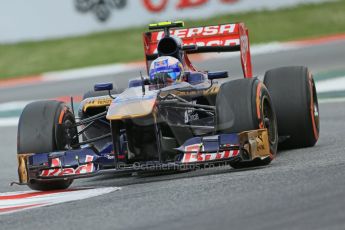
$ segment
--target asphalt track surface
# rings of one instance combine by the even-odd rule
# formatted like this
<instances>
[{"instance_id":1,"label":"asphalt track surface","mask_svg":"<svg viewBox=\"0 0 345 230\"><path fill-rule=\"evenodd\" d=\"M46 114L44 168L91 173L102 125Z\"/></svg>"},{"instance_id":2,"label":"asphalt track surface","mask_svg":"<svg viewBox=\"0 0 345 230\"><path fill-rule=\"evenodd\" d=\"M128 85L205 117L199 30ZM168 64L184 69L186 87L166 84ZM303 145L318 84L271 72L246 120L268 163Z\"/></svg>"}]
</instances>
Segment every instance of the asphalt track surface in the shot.
<instances>
[{"instance_id":1,"label":"asphalt track surface","mask_svg":"<svg viewBox=\"0 0 345 230\"><path fill-rule=\"evenodd\" d=\"M75 181L73 187L87 186L98 187L110 186L123 187L120 191L89 199L41 208L0 216L0 229L111 229L288 229L345 229L345 149L344 145L345 115L345 102L320 103L321 133L319 141L315 147L280 152L275 160L267 167L244 170L236 170L226 167L200 170L186 173L152 176L125 176L121 177L107 176ZM287 65L306 65L315 72L344 69L345 53L345 42L335 42L330 44L271 54L253 56L254 74L262 75L266 69ZM121 87L125 86L128 78L138 73L133 71L115 76L107 76L96 79L88 79L84 81L49 83L28 87L24 86L0 90L0 102L49 98L65 95L78 95L92 88L92 83L113 80ZM9 187L9 182L17 179L16 164L16 127L3 127L0 133L0 192L27 190L27 188L18 186ZM241 74L236 58L218 60L214 59L198 64L207 69L230 69L234 76Z\"/></svg>"}]
</instances>

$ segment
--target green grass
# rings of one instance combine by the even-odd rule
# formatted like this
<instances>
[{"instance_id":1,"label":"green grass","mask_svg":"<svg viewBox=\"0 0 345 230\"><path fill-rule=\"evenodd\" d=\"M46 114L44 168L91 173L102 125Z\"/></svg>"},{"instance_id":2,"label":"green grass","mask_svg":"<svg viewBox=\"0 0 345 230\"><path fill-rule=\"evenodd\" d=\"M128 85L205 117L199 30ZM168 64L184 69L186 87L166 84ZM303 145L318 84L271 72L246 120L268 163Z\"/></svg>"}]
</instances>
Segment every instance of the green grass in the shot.
<instances>
[{"instance_id":1,"label":"green grass","mask_svg":"<svg viewBox=\"0 0 345 230\"><path fill-rule=\"evenodd\" d=\"M30 42L7 45L0 45L0 78L6 78L39 74L43 72L96 65L123 62L143 60L143 49L141 35L146 29L145 27L125 30L100 33L78 37L45 41L41 42ZM341 0L336 2L306 5L275 11L265 11L233 14L218 16L210 19L191 21L186 21L186 27L241 21L245 22L249 30L251 43L260 43L272 41L283 41L345 32L345 0Z\"/></svg>"}]
</instances>

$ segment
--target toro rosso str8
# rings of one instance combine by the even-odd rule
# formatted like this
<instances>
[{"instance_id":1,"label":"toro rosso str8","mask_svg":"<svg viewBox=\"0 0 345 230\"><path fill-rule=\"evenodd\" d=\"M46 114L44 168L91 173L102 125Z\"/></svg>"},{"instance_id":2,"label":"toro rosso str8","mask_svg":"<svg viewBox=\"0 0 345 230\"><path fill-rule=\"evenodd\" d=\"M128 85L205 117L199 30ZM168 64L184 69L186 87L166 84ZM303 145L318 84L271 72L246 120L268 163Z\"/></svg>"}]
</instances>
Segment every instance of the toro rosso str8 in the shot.
<instances>
[{"instance_id":1,"label":"toro rosso str8","mask_svg":"<svg viewBox=\"0 0 345 230\"><path fill-rule=\"evenodd\" d=\"M129 81L129 87L122 92L114 90L111 83L96 84L94 90L85 94L77 115L66 104L56 101L38 101L27 105L21 115L18 128L18 162L19 184L25 184L35 190L65 189L72 183L73 179L111 173L128 173L149 170L174 170L212 164L228 164L234 168L241 168L267 165L275 158L278 145L282 148L296 148L312 146L317 142L319 134L319 125L318 102L313 77L307 68L302 66L283 67L266 71L263 81L252 77L252 68L248 35L248 30L243 23L236 23L184 29L183 22L163 22L149 25L149 31L143 34L144 48L148 73L151 62L160 57L173 57L180 61L184 69L183 80L172 84L162 82L157 84L142 76ZM189 54L212 52L234 52L239 51L244 78L232 80L220 80L228 77L228 72L224 71L213 72L199 71L193 66L189 58Z\"/></svg>"}]
</instances>

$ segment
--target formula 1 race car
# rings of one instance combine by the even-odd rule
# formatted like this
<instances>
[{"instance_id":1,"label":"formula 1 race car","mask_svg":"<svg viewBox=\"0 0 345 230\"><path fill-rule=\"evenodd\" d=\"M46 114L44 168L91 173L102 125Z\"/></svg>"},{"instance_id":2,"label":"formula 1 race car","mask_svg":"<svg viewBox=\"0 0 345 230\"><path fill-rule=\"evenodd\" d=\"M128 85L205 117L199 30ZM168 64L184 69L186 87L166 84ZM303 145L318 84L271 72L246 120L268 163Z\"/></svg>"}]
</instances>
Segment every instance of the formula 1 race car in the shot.
<instances>
[{"instance_id":1,"label":"formula 1 race car","mask_svg":"<svg viewBox=\"0 0 345 230\"><path fill-rule=\"evenodd\" d=\"M109 173L110 174L168 170L188 170L211 165L228 164L234 168L242 168L267 165L276 157L278 142L280 148L296 148L313 146L317 142L319 134L319 119L317 95L312 75L306 67L298 66L277 68L267 71L263 81L252 77L252 69L247 27L242 23L228 24L182 29L184 22L163 22L149 25L150 32L143 33L146 62L149 77L151 63L161 57L172 57L181 62L184 72L181 81L170 83L162 78L159 82L143 76L130 80L128 88L122 92L115 92L111 83L95 84L94 91L86 93L79 107L78 116L74 114L74 109L59 101L39 101L28 104L22 112L18 127L18 162L19 184L24 184L35 190L65 189L76 179ZM211 52L231 52L239 50L244 79L222 80L229 77L227 71L209 72L197 71L189 59L188 54Z\"/></svg>"}]
</instances>

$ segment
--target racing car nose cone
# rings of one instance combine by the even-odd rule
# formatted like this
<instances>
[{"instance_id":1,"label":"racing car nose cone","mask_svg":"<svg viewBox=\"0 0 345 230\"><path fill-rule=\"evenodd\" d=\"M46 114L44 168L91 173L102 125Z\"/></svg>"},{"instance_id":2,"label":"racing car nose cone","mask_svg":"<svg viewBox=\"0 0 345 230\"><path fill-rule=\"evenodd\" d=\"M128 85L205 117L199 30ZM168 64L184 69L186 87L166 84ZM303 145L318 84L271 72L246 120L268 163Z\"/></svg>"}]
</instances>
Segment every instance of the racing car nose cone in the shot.
<instances>
[{"instance_id":1,"label":"racing car nose cone","mask_svg":"<svg viewBox=\"0 0 345 230\"><path fill-rule=\"evenodd\" d=\"M108 110L106 118L109 120L115 120L128 119L142 117L146 116L152 113L154 107L156 102L157 95L157 91L149 91L143 96L141 87L133 87L135 88L130 88L120 95L115 99L113 101Z\"/></svg>"}]
</instances>

